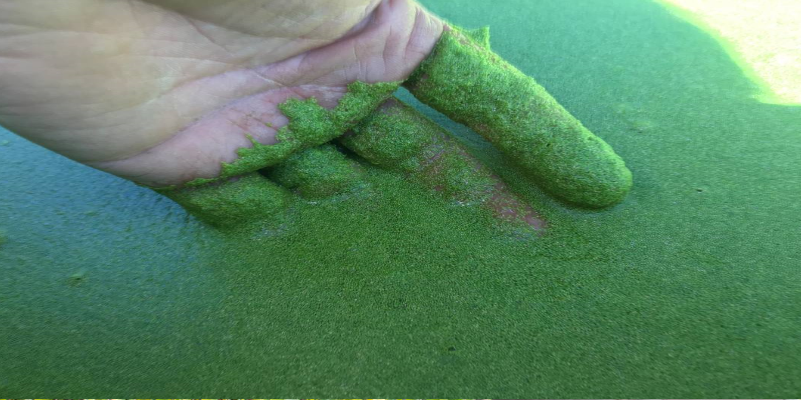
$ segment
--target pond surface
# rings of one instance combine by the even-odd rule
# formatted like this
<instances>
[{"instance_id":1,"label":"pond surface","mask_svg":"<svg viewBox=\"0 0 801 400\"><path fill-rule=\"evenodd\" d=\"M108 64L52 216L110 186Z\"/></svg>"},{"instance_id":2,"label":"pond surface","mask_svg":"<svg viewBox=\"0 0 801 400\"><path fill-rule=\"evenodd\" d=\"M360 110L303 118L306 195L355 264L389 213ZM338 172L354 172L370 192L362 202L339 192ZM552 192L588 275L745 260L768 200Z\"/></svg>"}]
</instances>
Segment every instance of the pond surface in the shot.
<instances>
[{"instance_id":1,"label":"pond surface","mask_svg":"<svg viewBox=\"0 0 801 400\"><path fill-rule=\"evenodd\" d=\"M390 173L371 169L368 187L353 195L313 204L298 201L282 220L247 238L219 233L190 218L180 207L156 193L57 156L6 131L0 131L0 261L0 391L8 397L77 397L137 395L253 397L263 393L334 397L424 393L431 398L464 393L488 397L615 398L791 397L801 391L801 168L801 107L764 104L754 99L756 88L712 37L654 3L636 0L594 1L429 1L423 3L450 22L470 28L491 25L493 49L540 83L593 132L611 144L633 172L635 185L625 203L600 213L572 210L544 196L475 134L422 106L424 112L450 129L550 221L551 231L540 238L498 226L478 210L447 203Z\"/></svg>"}]
</instances>

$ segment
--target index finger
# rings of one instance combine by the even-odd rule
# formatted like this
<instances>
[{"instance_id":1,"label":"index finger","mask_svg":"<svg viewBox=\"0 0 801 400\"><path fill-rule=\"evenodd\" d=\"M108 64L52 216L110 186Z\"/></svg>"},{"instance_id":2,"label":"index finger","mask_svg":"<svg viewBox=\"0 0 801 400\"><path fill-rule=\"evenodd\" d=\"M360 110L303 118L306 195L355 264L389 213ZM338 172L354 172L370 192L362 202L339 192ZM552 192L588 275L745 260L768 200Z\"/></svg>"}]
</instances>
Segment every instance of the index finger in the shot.
<instances>
[{"instance_id":1,"label":"index finger","mask_svg":"<svg viewBox=\"0 0 801 400\"><path fill-rule=\"evenodd\" d=\"M631 188L632 178L623 161L608 144L588 130L531 77L527 76L489 49L489 29L469 31L448 25L433 51L404 85L418 98L457 122L464 124L483 136L518 164L547 192L570 203L592 208L606 207L622 201Z\"/></svg>"}]
</instances>

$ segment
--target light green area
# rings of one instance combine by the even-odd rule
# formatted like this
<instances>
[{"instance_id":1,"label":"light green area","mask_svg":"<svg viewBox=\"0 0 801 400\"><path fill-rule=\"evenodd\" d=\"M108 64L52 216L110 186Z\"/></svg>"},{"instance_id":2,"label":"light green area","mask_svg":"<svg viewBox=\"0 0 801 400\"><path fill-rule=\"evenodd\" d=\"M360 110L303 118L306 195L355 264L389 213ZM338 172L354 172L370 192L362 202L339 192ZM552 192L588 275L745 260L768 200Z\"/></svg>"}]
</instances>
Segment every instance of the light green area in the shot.
<instances>
[{"instance_id":1,"label":"light green area","mask_svg":"<svg viewBox=\"0 0 801 400\"><path fill-rule=\"evenodd\" d=\"M725 38L717 31L701 18L697 15L692 13L665 0L655 0L676 16L692 24L705 31L705 33L716 40L721 48L741 70L744 76L748 78L754 85L756 89L754 98L767 103L782 104L784 101L779 98L771 88L770 85L743 56L736 48L733 43Z\"/></svg>"},{"instance_id":2,"label":"light green area","mask_svg":"<svg viewBox=\"0 0 801 400\"><path fill-rule=\"evenodd\" d=\"M801 391L801 303L800 242L801 108L755 102L754 87L712 37L653 3L637 0L425 1L427 6L455 24L466 27L493 26L493 50L543 86L586 127L614 147L635 175L634 187L623 204L595 213L564 207L534 187L515 166L470 130L416 104L428 117L450 129L552 223L546 236L532 240L500 232L480 209L455 206L395 174L364 165L370 189L361 195L311 204L297 200L281 223L245 237L208 228L163 196L54 155L7 132L0 133L0 190L0 223L10 237L0 251L0 391L10 397L117 397L158 393L195 397L211 394L244 398L267 392L347 397L351 394L424 393L436 396L473 393L492 398L793 398ZM74 274L84 274L80 284L70 284Z\"/></svg>"},{"instance_id":3,"label":"light green area","mask_svg":"<svg viewBox=\"0 0 801 400\"><path fill-rule=\"evenodd\" d=\"M489 33L487 29L475 31L475 36L460 29L450 29L445 32L429 57L404 84L417 98L458 122L462 123L481 134L531 175L544 190L570 203L591 208L609 207L623 200L632 186L632 176L622 160L606 142L594 135L556 101L542 86L488 49Z\"/></svg>"},{"instance_id":4,"label":"light green area","mask_svg":"<svg viewBox=\"0 0 801 400\"><path fill-rule=\"evenodd\" d=\"M794 0L742 0L734 2L725 0L656 0L674 14L704 30L717 41L744 73L759 89L755 96L760 101L776 104L801 104L801 73L797 66L801 61L801 12L801 3Z\"/></svg>"}]
</instances>

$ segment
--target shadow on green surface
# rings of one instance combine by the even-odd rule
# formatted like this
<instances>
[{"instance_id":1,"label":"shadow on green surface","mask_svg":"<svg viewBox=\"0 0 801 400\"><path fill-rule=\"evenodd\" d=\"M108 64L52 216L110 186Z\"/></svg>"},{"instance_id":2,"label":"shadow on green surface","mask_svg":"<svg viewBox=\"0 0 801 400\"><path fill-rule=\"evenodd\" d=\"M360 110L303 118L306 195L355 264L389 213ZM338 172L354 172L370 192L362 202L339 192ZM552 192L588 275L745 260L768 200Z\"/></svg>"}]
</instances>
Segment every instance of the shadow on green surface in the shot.
<instances>
[{"instance_id":1,"label":"shadow on green surface","mask_svg":"<svg viewBox=\"0 0 801 400\"><path fill-rule=\"evenodd\" d=\"M753 88L711 38L654 4L635 0L481 2L462 0L424 2L435 12L463 27L493 26L492 48L534 77L590 129L613 145L635 174L635 188L625 204L599 214L566 209L544 197L472 133L424 110L456 133L552 220L553 232L542 240L521 239L492 228L478 212L441 203L390 174L373 170L373 189L368 194L314 206L297 206L284 225L249 240L220 236L189 219L176 205L148 191L49 154L9 134L0 132L0 170L0 226L8 235L0 250L0 360L0 391L10 396L175 393L185 396L218 393L243 396L266 392L339 395L405 393L493 395L497 397L789 397L800 390L801 302L798 243L801 196L798 190L801 108L767 105L751 100Z\"/></svg>"}]
</instances>

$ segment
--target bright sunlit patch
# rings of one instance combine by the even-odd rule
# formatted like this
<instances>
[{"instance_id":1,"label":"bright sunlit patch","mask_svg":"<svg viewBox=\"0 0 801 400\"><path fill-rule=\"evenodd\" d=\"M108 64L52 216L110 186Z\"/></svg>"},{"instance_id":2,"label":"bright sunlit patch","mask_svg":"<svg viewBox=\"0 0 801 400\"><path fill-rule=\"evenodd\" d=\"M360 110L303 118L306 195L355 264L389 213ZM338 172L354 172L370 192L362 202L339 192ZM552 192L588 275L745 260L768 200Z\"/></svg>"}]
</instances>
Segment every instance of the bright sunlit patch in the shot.
<instances>
[{"instance_id":1,"label":"bright sunlit patch","mask_svg":"<svg viewBox=\"0 0 801 400\"><path fill-rule=\"evenodd\" d=\"M759 85L761 90L757 97L760 101L777 104L801 104L801 41L801 1L797 0L657 0L679 16L707 31L715 37L749 77Z\"/></svg>"}]
</instances>

